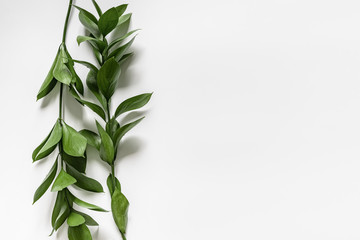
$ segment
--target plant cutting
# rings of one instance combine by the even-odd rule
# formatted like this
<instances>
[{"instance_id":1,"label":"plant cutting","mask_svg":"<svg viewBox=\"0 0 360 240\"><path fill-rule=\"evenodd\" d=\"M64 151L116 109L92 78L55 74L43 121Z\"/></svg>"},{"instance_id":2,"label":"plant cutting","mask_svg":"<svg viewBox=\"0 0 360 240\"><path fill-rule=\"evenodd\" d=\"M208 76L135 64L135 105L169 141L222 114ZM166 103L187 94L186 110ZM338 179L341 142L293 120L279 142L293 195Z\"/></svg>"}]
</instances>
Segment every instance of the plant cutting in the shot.
<instances>
[{"instance_id":1,"label":"plant cutting","mask_svg":"<svg viewBox=\"0 0 360 240\"><path fill-rule=\"evenodd\" d=\"M74 61L71 57L66 47L65 43L67 30L73 0L70 0L66 16L63 33L62 40L51 68L37 95L38 100L43 98L55 89L55 85L60 85L59 102L59 115L52 129L48 135L38 147L33 151L32 158L34 162L42 160L58 149L58 153L54 157L54 163L48 174L43 181L34 194L33 203L37 202L51 186L51 191L57 194L56 200L52 212L51 222L53 230L50 235L61 227L66 220L68 227L68 238L71 240L91 240L92 236L87 226L98 226L97 222L90 216L74 208L74 205L96 211L106 211L95 205L86 202L78 198L70 191L69 187L75 185L81 189L93 192L104 192L101 184L95 180L84 175L85 174L87 159L85 151L87 146L87 140L82 134L78 132L66 122L63 116L63 88L75 89L78 93L83 94L84 88L82 83L74 68Z\"/></svg>"},{"instance_id":2,"label":"plant cutting","mask_svg":"<svg viewBox=\"0 0 360 240\"><path fill-rule=\"evenodd\" d=\"M115 167L119 145L125 134L143 120L143 117L127 124L121 126L117 119L125 113L138 109L146 105L152 96L152 93L146 93L135 96L125 100L119 104L114 112L111 111L111 102L117 86L121 72L121 65L133 54L127 52L136 37L134 37L123 45L123 41L139 30L133 30L111 40L110 42L109 37L116 29L128 24L131 18L131 13L124 14L127 8L127 4L123 4L109 9L103 13L96 1L91 0L97 12L98 18L88 11L80 7L76 6L79 11L79 19L89 34L85 36L78 36L77 40L80 45L83 42L88 42L97 61L96 65L86 61L74 61L89 67L89 72L87 76L86 83L87 87L97 99L98 103L93 103L85 100L81 97L81 93L78 88L74 87L70 88L71 93L78 102L87 106L93 110L103 121L103 125L96 121L96 126L98 133L93 132L89 130L81 130L80 133L86 138L89 145L97 149L99 153L100 159L107 163L109 167L109 175L107 179L107 184L111 197L111 208L114 220L124 240L126 239L127 215L129 202L121 190L121 186L119 181L115 174Z\"/></svg>"}]
</instances>

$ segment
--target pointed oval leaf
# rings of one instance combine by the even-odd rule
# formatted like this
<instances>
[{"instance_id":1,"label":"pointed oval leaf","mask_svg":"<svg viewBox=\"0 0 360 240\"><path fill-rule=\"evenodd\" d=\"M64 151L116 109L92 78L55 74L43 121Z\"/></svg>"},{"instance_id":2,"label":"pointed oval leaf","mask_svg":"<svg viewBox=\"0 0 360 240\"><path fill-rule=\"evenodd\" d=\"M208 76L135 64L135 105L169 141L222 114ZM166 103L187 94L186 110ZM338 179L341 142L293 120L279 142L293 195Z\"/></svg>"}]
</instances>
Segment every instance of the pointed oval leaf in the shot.
<instances>
[{"instance_id":1,"label":"pointed oval leaf","mask_svg":"<svg viewBox=\"0 0 360 240\"><path fill-rule=\"evenodd\" d=\"M82 42L87 41L94 47L100 51L102 52L105 48L106 46L104 42L95 38L94 38L87 36L79 36L78 35L77 40L79 46Z\"/></svg>"},{"instance_id":2,"label":"pointed oval leaf","mask_svg":"<svg viewBox=\"0 0 360 240\"><path fill-rule=\"evenodd\" d=\"M80 225L75 227L71 227L71 225L68 229L68 236L69 240L92 240L92 237L90 232L88 228L85 224Z\"/></svg>"},{"instance_id":3,"label":"pointed oval leaf","mask_svg":"<svg viewBox=\"0 0 360 240\"><path fill-rule=\"evenodd\" d=\"M93 111L99 115L102 119L106 120L105 112L104 111L101 107L94 103L81 99L81 97L77 94L73 88L72 89L71 87L70 92L76 100L82 104L82 105L86 105L88 107Z\"/></svg>"},{"instance_id":4,"label":"pointed oval leaf","mask_svg":"<svg viewBox=\"0 0 360 240\"><path fill-rule=\"evenodd\" d=\"M130 21L132 14L133 13L130 13L123 15L119 17L118 23L117 26L119 26L128 21Z\"/></svg>"},{"instance_id":5,"label":"pointed oval leaf","mask_svg":"<svg viewBox=\"0 0 360 240\"><path fill-rule=\"evenodd\" d=\"M95 16L89 12L77 6L74 6L80 11L79 14L79 19L80 21L87 30L96 37L100 37L100 33L98 27L98 22Z\"/></svg>"},{"instance_id":6,"label":"pointed oval leaf","mask_svg":"<svg viewBox=\"0 0 360 240\"><path fill-rule=\"evenodd\" d=\"M115 185L114 187L112 176L112 174L110 174L107 179L107 185L110 192L111 197L112 196L115 190L115 188L119 189L121 192L121 185L118 179L115 176Z\"/></svg>"},{"instance_id":7,"label":"pointed oval leaf","mask_svg":"<svg viewBox=\"0 0 360 240\"><path fill-rule=\"evenodd\" d=\"M99 16L103 15L102 14L101 8L99 7L98 3L94 0L92 0L92 2Z\"/></svg>"},{"instance_id":8,"label":"pointed oval leaf","mask_svg":"<svg viewBox=\"0 0 360 240\"><path fill-rule=\"evenodd\" d=\"M105 12L100 18L98 24L99 29L101 33L105 36L113 30L117 26L119 19L118 10L117 12L116 8L111 8Z\"/></svg>"},{"instance_id":9,"label":"pointed oval leaf","mask_svg":"<svg viewBox=\"0 0 360 240\"><path fill-rule=\"evenodd\" d=\"M107 52L118 43L124 40L131 35L136 32L140 30L141 29L137 29L132 31L131 31L126 34L125 35L121 37L116 39L109 44L108 47L105 48L104 52Z\"/></svg>"},{"instance_id":10,"label":"pointed oval leaf","mask_svg":"<svg viewBox=\"0 0 360 240\"><path fill-rule=\"evenodd\" d=\"M100 91L97 84L97 76L98 70L94 71L95 70L90 70L87 76L86 83L88 87L101 104L101 105L105 110L107 106L107 102L105 98Z\"/></svg>"},{"instance_id":11,"label":"pointed oval leaf","mask_svg":"<svg viewBox=\"0 0 360 240\"><path fill-rule=\"evenodd\" d=\"M114 57L116 61L120 61L120 60L126 52L130 47L134 41L136 37L135 35L129 42L121 46L113 51L109 54L108 58L110 58Z\"/></svg>"},{"instance_id":12,"label":"pointed oval leaf","mask_svg":"<svg viewBox=\"0 0 360 240\"><path fill-rule=\"evenodd\" d=\"M89 226L98 226L99 224L90 216L84 213L74 210L71 210L74 212L82 216L85 220L85 224Z\"/></svg>"},{"instance_id":13,"label":"pointed oval leaf","mask_svg":"<svg viewBox=\"0 0 360 240\"><path fill-rule=\"evenodd\" d=\"M108 212L108 211L103 209L103 208L97 206L86 202L80 199L75 196L69 191L68 192L68 193L73 200L74 203L79 206L82 207L86 208L90 210L104 212Z\"/></svg>"},{"instance_id":14,"label":"pointed oval leaf","mask_svg":"<svg viewBox=\"0 0 360 240\"><path fill-rule=\"evenodd\" d=\"M114 58L109 58L100 69L97 74L97 84L101 92L105 97L108 101L114 93L116 88L117 83L120 76L121 70L121 68Z\"/></svg>"},{"instance_id":15,"label":"pointed oval leaf","mask_svg":"<svg viewBox=\"0 0 360 240\"><path fill-rule=\"evenodd\" d=\"M54 78L53 73L58 57L59 54L57 53L54 61L51 67L49 72L40 88L40 89L37 95L37 100L38 100L42 98L52 91L50 90L52 90L55 86L57 82Z\"/></svg>"},{"instance_id":16,"label":"pointed oval leaf","mask_svg":"<svg viewBox=\"0 0 360 240\"><path fill-rule=\"evenodd\" d=\"M73 211L72 211L67 219L67 224L71 227L75 227L85 223L85 218L81 215Z\"/></svg>"},{"instance_id":17,"label":"pointed oval leaf","mask_svg":"<svg viewBox=\"0 0 360 240\"><path fill-rule=\"evenodd\" d=\"M74 76L72 74L70 70L67 65L67 64L69 61L65 46L64 44L61 44L59 50L59 54L54 68L53 73L54 78L60 82L65 84L68 85L72 82Z\"/></svg>"},{"instance_id":18,"label":"pointed oval leaf","mask_svg":"<svg viewBox=\"0 0 360 240\"><path fill-rule=\"evenodd\" d=\"M129 203L126 197L122 194L120 190L116 188L112 196L111 201L111 206L113 217L117 226L121 233L125 234L126 230L127 222L127 215L128 211Z\"/></svg>"},{"instance_id":19,"label":"pointed oval leaf","mask_svg":"<svg viewBox=\"0 0 360 240\"><path fill-rule=\"evenodd\" d=\"M115 147L117 147L120 141L124 135L134 127L141 121L145 118L143 117L135 121L125 125L119 128L115 134L114 138L115 140Z\"/></svg>"},{"instance_id":20,"label":"pointed oval leaf","mask_svg":"<svg viewBox=\"0 0 360 240\"><path fill-rule=\"evenodd\" d=\"M47 175L42 183L37 189L34 195L33 200L33 204L38 200L40 199L50 186L53 181L55 177L57 172L58 162L58 157Z\"/></svg>"},{"instance_id":21,"label":"pointed oval leaf","mask_svg":"<svg viewBox=\"0 0 360 240\"><path fill-rule=\"evenodd\" d=\"M78 132L83 135L87 140L87 142L90 146L94 147L98 150L100 150L100 148L101 140L99 135L89 130L84 129Z\"/></svg>"},{"instance_id":22,"label":"pointed oval leaf","mask_svg":"<svg viewBox=\"0 0 360 240\"><path fill-rule=\"evenodd\" d=\"M69 186L75 183L76 183L76 179L67 173L62 169L55 180L55 181L53 184L51 191L53 192L60 191Z\"/></svg>"},{"instance_id":23,"label":"pointed oval leaf","mask_svg":"<svg viewBox=\"0 0 360 240\"><path fill-rule=\"evenodd\" d=\"M70 175L76 179L76 181L75 185L85 190L93 192L103 192L103 188L101 184L97 181L84 175L71 166L69 165L66 166L67 171Z\"/></svg>"},{"instance_id":24,"label":"pointed oval leaf","mask_svg":"<svg viewBox=\"0 0 360 240\"><path fill-rule=\"evenodd\" d=\"M126 10L128 6L128 4L123 4L116 7L116 8L119 18L121 17Z\"/></svg>"},{"instance_id":25,"label":"pointed oval leaf","mask_svg":"<svg viewBox=\"0 0 360 240\"><path fill-rule=\"evenodd\" d=\"M55 223L58 218L60 214L61 211L65 209L67 204L65 198L65 192L63 191L59 191L57 195L56 199L52 213L51 222L53 228L55 227Z\"/></svg>"},{"instance_id":26,"label":"pointed oval leaf","mask_svg":"<svg viewBox=\"0 0 360 240\"><path fill-rule=\"evenodd\" d=\"M35 161L39 160L49 155L54 149L62 137L62 129L61 125L58 120L53 128L53 129L50 134L50 135L42 147L38 152L35 158Z\"/></svg>"},{"instance_id":27,"label":"pointed oval leaf","mask_svg":"<svg viewBox=\"0 0 360 240\"><path fill-rule=\"evenodd\" d=\"M86 61L75 60L73 59L74 62L80 64L84 65L85 66L91 70L95 71L96 72L98 71L97 67L91 63Z\"/></svg>"},{"instance_id":28,"label":"pointed oval leaf","mask_svg":"<svg viewBox=\"0 0 360 240\"><path fill-rule=\"evenodd\" d=\"M87 142L86 138L79 133L74 129L68 125L64 122L63 123L63 135L62 142L64 151L69 155L77 157L84 157L84 153L86 149Z\"/></svg>"},{"instance_id":29,"label":"pointed oval leaf","mask_svg":"<svg viewBox=\"0 0 360 240\"><path fill-rule=\"evenodd\" d=\"M101 140L100 151L100 158L111 165L112 164L114 160L114 156L115 152L114 151L114 147L113 142L111 138L108 134L96 120L96 124L100 135Z\"/></svg>"},{"instance_id":30,"label":"pointed oval leaf","mask_svg":"<svg viewBox=\"0 0 360 240\"><path fill-rule=\"evenodd\" d=\"M85 173L87 162L87 157L84 153L85 157L77 157L71 156L63 152L63 160L68 164L73 167L78 171L82 173Z\"/></svg>"},{"instance_id":31,"label":"pointed oval leaf","mask_svg":"<svg viewBox=\"0 0 360 240\"><path fill-rule=\"evenodd\" d=\"M149 101L152 95L152 93L144 93L146 94L141 94L130 98L124 101L117 107L114 117L116 118L123 113L133 110L138 109L146 105Z\"/></svg>"}]
</instances>

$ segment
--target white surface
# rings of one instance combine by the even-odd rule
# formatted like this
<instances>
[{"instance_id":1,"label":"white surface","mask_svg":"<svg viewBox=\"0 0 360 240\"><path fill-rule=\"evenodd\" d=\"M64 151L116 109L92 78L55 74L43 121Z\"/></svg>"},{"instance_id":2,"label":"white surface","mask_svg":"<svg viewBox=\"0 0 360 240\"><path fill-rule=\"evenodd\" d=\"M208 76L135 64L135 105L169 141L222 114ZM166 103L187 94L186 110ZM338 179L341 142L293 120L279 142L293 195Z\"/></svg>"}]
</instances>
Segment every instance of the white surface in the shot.
<instances>
[{"instance_id":1,"label":"white surface","mask_svg":"<svg viewBox=\"0 0 360 240\"><path fill-rule=\"evenodd\" d=\"M132 27L143 29L134 44L135 56L116 95L115 102L138 93L155 91L146 113L146 119L127 136L123 146L127 149L117 166L117 172L124 190L130 201L128 240L232 239L237 240L328 240L359 239L360 211L360 73L359 1L353 0L226 0L222 1L204 0L191 1L140 0L130 1L129 10L134 13ZM56 94L50 100L35 102L35 96L51 64L60 41L67 1L14 1L0 2L0 21L2 32L0 43L1 95L1 165L0 179L2 184L1 205L1 239L47 239L50 232L50 212L55 196L49 192L35 205L31 205L33 193L51 167L52 159L33 165L31 161L31 152L47 134L57 117L58 105ZM95 240L116 240L120 239L110 214L90 213L100 222L100 228L92 228ZM67 100L66 121L80 130L84 125L77 118L83 118L87 126L93 127L93 113L82 109L72 100ZM77 48L75 37L84 31L74 13L68 35L68 47L74 58L90 59L86 45ZM108 168L93 157L89 162L88 173L105 185ZM87 200L109 209L109 194L79 194ZM122 2L101 0L100 4L104 9ZM66 239L66 231L62 229L53 239ZM91 9L90 1L80 0L78 5ZM85 68L78 68L84 77Z\"/></svg>"}]
</instances>

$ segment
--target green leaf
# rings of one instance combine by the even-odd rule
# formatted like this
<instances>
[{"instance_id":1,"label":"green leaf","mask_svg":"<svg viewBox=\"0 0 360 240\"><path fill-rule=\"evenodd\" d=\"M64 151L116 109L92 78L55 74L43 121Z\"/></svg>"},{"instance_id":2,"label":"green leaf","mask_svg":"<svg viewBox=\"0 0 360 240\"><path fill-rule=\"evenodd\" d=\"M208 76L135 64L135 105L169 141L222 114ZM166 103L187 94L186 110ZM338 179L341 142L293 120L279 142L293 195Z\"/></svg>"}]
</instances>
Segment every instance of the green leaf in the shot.
<instances>
[{"instance_id":1,"label":"green leaf","mask_svg":"<svg viewBox=\"0 0 360 240\"><path fill-rule=\"evenodd\" d=\"M75 185L85 190L93 192L103 192L103 188L101 184L97 181L84 175L68 164L66 167L66 169L68 173L69 174L76 179L76 181Z\"/></svg>"},{"instance_id":2,"label":"green leaf","mask_svg":"<svg viewBox=\"0 0 360 240\"><path fill-rule=\"evenodd\" d=\"M122 114L123 113L133 110L138 109L142 107L148 103L152 95L152 93L147 93L139 95L130 98L122 102L117 108L115 113L114 118L116 118Z\"/></svg>"},{"instance_id":3,"label":"green leaf","mask_svg":"<svg viewBox=\"0 0 360 240\"><path fill-rule=\"evenodd\" d=\"M102 14L102 13L101 9L95 0L92 0L92 2L94 6L95 7L98 14L100 17Z\"/></svg>"},{"instance_id":4,"label":"green leaf","mask_svg":"<svg viewBox=\"0 0 360 240\"><path fill-rule=\"evenodd\" d=\"M104 52L107 52L118 43L122 41L134 33L140 30L141 29L138 29L131 31L126 34L125 35L121 37L116 39L109 44L108 47L105 48Z\"/></svg>"},{"instance_id":5,"label":"green leaf","mask_svg":"<svg viewBox=\"0 0 360 240\"><path fill-rule=\"evenodd\" d=\"M119 26L126 22L130 20L132 15L133 14L130 13L123 15L119 17L118 23L117 26Z\"/></svg>"},{"instance_id":6,"label":"green leaf","mask_svg":"<svg viewBox=\"0 0 360 240\"><path fill-rule=\"evenodd\" d=\"M68 85L72 82L73 76L70 70L67 65L68 61L69 61L65 46L65 45L63 42L60 46L57 60L54 68L53 73L54 78L60 82L65 84Z\"/></svg>"},{"instance_id":7,"label":"green leaf","mask_svg":"<svg viewBox=\"0 0 360 240\"><path fill-rule=\"evenodd\" d=\"M74 227L69 226L68 231L68 236L69 240L92 240L92 237L90 232L88 228L85 224L82 224L82 225Z\"/></svg>"},{"instance_id":8,"label":"green leaf","mask_svg":"<svg viewBox=\"0 0 360 240\"><path fill-rule=\"evenodd\" d=\"M69 186L75 183L76 183L76 179L67 173L62 169L57 177L54 182L51 191L53 192L60 191Z\"/></svg>"},{"instance_id":9,"label":"green leaf","mask_svg":"<svg viewBox=\"0 0 360 240\"><path fill-rule=\"evenodd\" d=\"M120 190L116 188L112 196L111 202L111 206L113 217L117 226L121 233L125 234L126 231L127 221L128 220L127 215L128 211L129 203L126 197L122 194Z\"/></svg>"},{"instance_id":10,"label":"green leaf","mask_svg":"<svg viewBox=\"0 0 360 240\"><path fill-rule=\"evenodd\" d=\"M85 218L81 215L73 211L72 211L69 216L67 220L67 224L71 227L75 227L85 223Z\"/></svg>"},{"instance_id":11,"label":"green leaf","mask_svg":"<svg viewBox=\"0 0 360 240\"><path fill-rule=\"evenodd\" d=\"M115 155L113 142L111 138L108 134L96 120L96 122L97 128L100 135L101 140L100 151L100 158L111 165L113 163L114 159L114 155Z\"/></svg>"},{"instance_id":12,"label":"green leaf","mask_svg":"<svg viewBox=\"0 0 360 240\"><path fill-rule=\"evenodd\" d=\"M84 129L78 132L83 135L87 140L87 144L91 146L97 148L95 149L100 150L101 140L99 135L89 130Z\"/></svg>"},{"instance_id":13,"label":"green leaf","mask_svg":"<svg viewBox=\"0 0 360 240\"><path fill-rule=\"evenodd\" d=\"M100 34L98 26L98 22L95 16L89 12L77 6L74 6L80 11L79 14L79 19L80 21L88 31L96 37L100 37Z\"/></svg>"},{"instance_id":14,"label":"green leaf","mask_svg":"<svg viewBox=\"0 0 360 240\"><path fill-rule=\"evenodd\" d=\"M87 36L79 36L78 35L77 40L79 46L82 42L87 41L94 47L98 50L102 52L105 48L106 46L104 42L95 38L94 38Z\"/></svg>"},{"instance_id":15,"label":"green leaf","mask_svg":"<svg viewBox=\"0 0 360 240\"><path fill-rule=\"evenodd\" d=\"M119 189L121 192L121 185L118 179L115 176L115 182L116 186L114 187L112 178L112 174L110 174L107 179L107 185L110 192L111 197L112 196L115 190L115 188Z\"/></svg>"},{"instance_id":16,"label":"green leaf","mask_svg":"<svg viewBox=\"0 0 360 240\"><path fill-rule=\"evenodd\" d=\"M138 123L144 119L144 117L141 118L135 121L125 125L119 128L115 134L115 138L114 136L115 142L115 146L119 146L118 145L122 137L129 131L138 124Z\"/></svg>"},{"instance_id":17,"label":"green leaf","mask_svg":"<svg viewBox=\"0 0 360 240\"><path fill-rule=\"evenodd\" d=\"M98 71L96 71L90 70L90 71L88 74L86 82L88 87L90 90L98 100L100 102L104 109L106 109L107 105L105 97L102 95L98 87L97 82L97 75Z\"/></svg>"},{"instance_id":18,"label":"green leaf","mask_svg":"<svg viewBox=\"0 0 360 240\"><path fill-rule=\"evenodd\" d=\"M58 52L48 74L45 79L42 85L41 86L39 91L37 95L37 100L41 99L42 98L52 91L52 90L55 86L57 82L54 78L53 73L58 57Z\"/></svg>"},{"instance_id":19,"label":"green leaf","mask_svg":"<svg viewBox=\"0 0 360 240\"><path fill-rule=\"evenodd\" d=\"M97 84L100 90L107 100L109 100L114 93L119 77L120 77L121 69L120 65L116 62L114 58L109 58L100 69L98 72L97 77Z\"/></svg>"},{"instance_id":20,"label":"green leaf","mask_svg":"<svg viewBox=\"0 0 360 240\"><path fill-rule=\"evenodd\" d=\"M134 55L134 53L132 52L130 53L124 54L120 59L119 61L118 61L120 65L130 57Z\"/></svg>"},{"instance_id":21,"label":"green leaf","mask_svg":"<svg viewBox=\"0 0 360 240\"><path fill-rule=\"evenodd\" d=\"M60 140L61 140L62 136L62 128L59 122L60 121L57 121L52 130L49 136L45 139L43 143L41 143L39 147L35 149L33 153L33 157L34 161L40 160L41 159L49 155L53 151Z\"/></svg>"},{"instance_id":22,"label":"green leaf","mask_svg":"<svg viewBox=\"0 0 360 240\"><path fill-rule=\"evenodd\" d=\"M86 208L90 210L104 212L109 212L107 211L102 208L92 204L86 202L82 200L81 200L73 195L69 190L68 193L71 197L72 198L74 203L79 206L82 207Z\"/></svg>"},{"instance_id":23,"label":"green leaf","mask_svg":"<svg viewBox=\"0 0 360 240\"><path fill-rule=\"evenodd\" d=\"M77 157L71 156L63 152L62 157L63 155L63 160L68 164L73 167L78 171L82 173L85 173L87 162L87 157L84 153L85 157Z\"/></svg>"},{"instance_id":24,"label":"green leaf","mask_svg":"<svg viewBox=\"0 0 360 240\"><path fill-rule=\"evenodd\" d=\"M113 118L109 120L106 124L106 132L108 133L112 140L114 140L114 136L116 132L120 127L120 124L116 121L117 120Z\"/></svg>"},{"instance_id":25,"label":"green leaf","mask_svg":"<svg viewBox=\"0 0 360 240\"><path fill-rule=\"evenodd\" d=\"M121 46L113 51L109 54L108 58L111 58L113 57L117 60L115 61L120 61L120 60L122 57L130 47L135 39L136 37L136 36L134 37L127 43Z\"/></svg>"},{"instance_id":26,"label":"green leaf","mask_svg":"<svg viewBox=\"0 0 360 240\"><path fill-rule=\"evenodd\" d=\"M58 192L54 207L53 209L51 221L52 227L54 228L56 220L58 217L62 209L66 205L67 205L64 197L64 193L65 192L61 191L59 192Z\"/></svg>"},{"instance_id":27,"label":"green leaf","mask_svg":"<svg viewBox=\"0 0 360 240\"><path fill-rule=\"evenodd\" d=\"M118 13L116 9L117 8L111 8L105 12L100 18L98 24L99 29L101 33L102 33L104 37L109 33L117 26L119 19Z\"/></svg>"},{"instance_id":28,"label":"green leaf","mask_svg":"<svg viewBox=\"0 0 360 240\"><path fill-rule=\"evenodd\" d=\"M84 157L84 153L86 149L87 142L86 138L79 133L74 129L68 125L64 122L63 123L63 135L62 142L64 151L71 156Z\"/></svg>"},{"instance_id":29,"label":"green leaf","mask_svg":"<svg viewBox=\"0 0 360 240\"><path fill-rule=\"evenodd\" d=\"M105 112L104 111L101 107L94 103L81 99L81 97L77 94L73 88L71 88L70 91L73 96L76 100L82 104L87 106L88 107L93 111L99 115L102 119L106 120Z\"/></svg>"},{"instance_id":30,"label":"green leaf","mask_svg":"<svg viewBox=\"0 0 360 240\"><path fill-rule=\"evenodd\" d=\"M116 9L119 17L121 17L126 10L128 5L129 4L124 4L117 6Z\"/></svg>"},{"instance_id":31,"label":"green leaf","mask_svg":"<svg viewBox=\"0 0 360 240\"><path fill-rule=\"evenodd\" d=\"M74 62L81 64L87 67L91 70L95 71L96 72L98 71L97 67L91 63L86 61L75 60L73 59Z\"/></svg>"},{"instance_id":32,"label":"green leaf","mask_svg":"<svg viewBox=\"0 0 360 240\"><path fill-rule=\"evenodd\" d=\"M50 186L53 181L55 177L57 172L58 162L58 158L57 158L54 164L45 178L41 184L37 189L34 195L33 200L33 204L38 200L40 199Z\"/></svg>"},{"instance_id":33,"label":"green leaf","mask_svg":"<svg viewBox=\"0 0 360 240\"><path fill-rule=\"evenodd\" d=\"M74 210L71 210L74 212L82 216L85 220L85 224L89 226L98 226L99 224L90 216L84 213Z\"/></svg>"}]
</instances>

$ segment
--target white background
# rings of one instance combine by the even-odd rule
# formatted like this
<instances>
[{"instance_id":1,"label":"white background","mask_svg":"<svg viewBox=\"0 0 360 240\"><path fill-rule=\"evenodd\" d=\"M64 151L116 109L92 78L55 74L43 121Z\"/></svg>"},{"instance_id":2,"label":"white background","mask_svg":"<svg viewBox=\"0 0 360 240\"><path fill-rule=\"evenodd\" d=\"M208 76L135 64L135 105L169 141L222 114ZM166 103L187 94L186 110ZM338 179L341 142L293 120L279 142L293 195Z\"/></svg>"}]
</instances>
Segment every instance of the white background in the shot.
<instances>
[{"instance_id":1,"label":"white background","mask_svg":"<svg viewBox=\"0 0 360 240\"><path fill-rule=\"evenodd\" d=\"M116 170L124 191L130 201L128 240L181 240L186 239L273 240L343 240L360 239L360 32L360 2L356 0L186 0L180 1L158 0L131 0L128 11L134 13L132 27L142 29L132 48L136 54L121 79L113 107L122 100L136 94L155 91L152 100L144 110L126 117L123 122L145 114L146 119L125 137ZM32 164L31 152L49 132L58 115L58 94L53 94L46 100L35 102L36 94L50 67L60 42L67 5L66 0L39 0L23 1L14 0L0 2L1 136L0 144L1 160L0 174L1 186L1 239L66 239L66 227L51 238L47 237L51 230L50 217L55 194L49 192L32 207L33 193L52 165L53 156L39 164ZM67 97L66 104L66 122L80 130L84 127L94 128L94 114ZM77 46L75 39L83 31L75 10L71 20L67 44L73 58L93 60L86 45ZM98 220L100 227L91 229L95 240L116 240L120 238L110 214L93 212L92 216ZM104 184L109 170L91 150L87 174ZM109 193L99 194L75 191L86 200L110 209ZM122 3L121 1L98 0L103 9ZM94 12L90 0L79 0L77 4ZM79 72L84 78L87 69L79 67Z\"/></svg>"}]
</instances>

